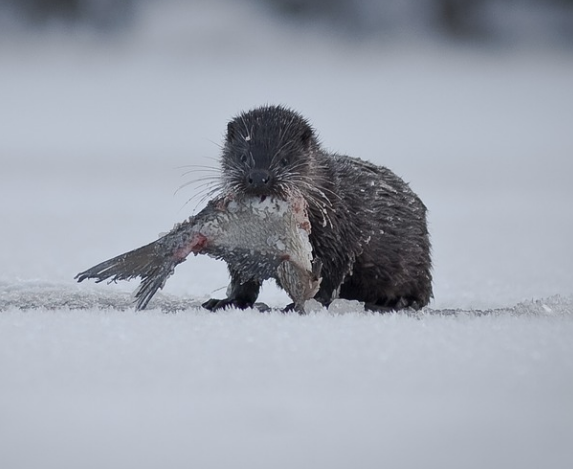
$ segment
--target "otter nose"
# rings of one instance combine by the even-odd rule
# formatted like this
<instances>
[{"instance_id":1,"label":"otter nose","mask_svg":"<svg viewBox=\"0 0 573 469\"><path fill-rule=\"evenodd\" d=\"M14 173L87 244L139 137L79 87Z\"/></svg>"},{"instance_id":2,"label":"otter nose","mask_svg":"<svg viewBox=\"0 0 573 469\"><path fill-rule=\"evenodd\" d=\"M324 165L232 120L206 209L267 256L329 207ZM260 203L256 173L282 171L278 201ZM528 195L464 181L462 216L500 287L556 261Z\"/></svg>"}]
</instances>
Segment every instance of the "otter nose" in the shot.
<instances>
[{"instance_id":1,"label":"otter nose","mask_svg":"<svg viewBox=\"0 0 573 469\"><path fill-rule=\"evenodd\" d=\"M264 189L268 187L270 183L271 177L269 171L258 169L252 169L248 174L246 179L248 184L249 188L256 190Z\"/></svg>"}]
</instances>

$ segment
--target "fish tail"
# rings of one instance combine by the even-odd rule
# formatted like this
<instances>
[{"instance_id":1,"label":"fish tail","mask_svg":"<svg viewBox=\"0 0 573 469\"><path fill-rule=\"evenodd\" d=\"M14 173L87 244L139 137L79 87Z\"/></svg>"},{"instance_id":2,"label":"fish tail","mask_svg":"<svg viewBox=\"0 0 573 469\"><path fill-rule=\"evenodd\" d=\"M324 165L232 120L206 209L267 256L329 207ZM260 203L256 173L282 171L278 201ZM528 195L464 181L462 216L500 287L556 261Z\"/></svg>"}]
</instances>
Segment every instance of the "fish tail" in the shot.
<instances>
[{"instance_id":1,"label":"fish tail","mask_svg":"<svg viewBox=\"0 0 573 469\"><path fill-rule=\"evenodd\" d=\"M97 284L108 279L110 283L120 280L128 280L139 277L142 281L135 294L137 311L144 309L157 291L164 286L167 279L173 272L176 265L185 260L173 257L170 252L165 252L165 245L159 240L147 245L112 258L76 275L75 279L80 282L86 279L95 279Z\"/></svg>"}]
</instances>

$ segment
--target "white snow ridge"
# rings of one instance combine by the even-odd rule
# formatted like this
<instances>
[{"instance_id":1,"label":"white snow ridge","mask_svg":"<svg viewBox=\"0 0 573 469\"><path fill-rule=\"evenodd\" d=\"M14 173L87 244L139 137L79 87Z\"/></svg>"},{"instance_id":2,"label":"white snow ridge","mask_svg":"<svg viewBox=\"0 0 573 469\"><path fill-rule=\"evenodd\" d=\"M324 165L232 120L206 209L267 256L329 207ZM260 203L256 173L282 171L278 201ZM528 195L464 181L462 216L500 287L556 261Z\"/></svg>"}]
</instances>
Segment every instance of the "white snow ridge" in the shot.
<instances>
[{"instance_id":1,"label":"white snow ridge","mask_svg":"<svg viewBox=\"0 0 573 469\"><path fill-rule=\"evenodd\" d=\"M38 310L42 311L69 310L78 310L78 314L86 310L101 310L122 312L134 308L135 300L133 294L118 291L86 288L80 285L65 283L55 283L43 281L21 281L13 284L0 281L0 311L23 311ZM438 309L427 307L420 311L408 310L391 314L423 318L430 315L445 316L481 316L488 315L497 316L505 314L518 316L523 315L544 316L548 317L557 316L567 317L573 315L573 298L556 295L549 298L522 302L510 307L483 309ZM148 309L171 313L179 312L183 314L201 312L201 300L181 298L170 294L158 292L149 304ZM318 314L373 314L364 309L362 302L337 299L326 309L313 300L309 310ZM279 307L269 308L261 303L260 311L279 313L283 310ZM131 283L135 287L137 280Z\"/></svg>"}]
</instances>

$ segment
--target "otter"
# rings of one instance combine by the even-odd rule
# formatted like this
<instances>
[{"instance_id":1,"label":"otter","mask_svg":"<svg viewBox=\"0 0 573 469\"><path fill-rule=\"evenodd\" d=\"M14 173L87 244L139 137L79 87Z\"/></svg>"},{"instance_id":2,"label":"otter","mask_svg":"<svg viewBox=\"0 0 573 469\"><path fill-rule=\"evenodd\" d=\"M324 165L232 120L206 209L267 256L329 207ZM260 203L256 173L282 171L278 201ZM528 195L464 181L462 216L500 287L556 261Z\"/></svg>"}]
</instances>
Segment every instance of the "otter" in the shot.
<instances>
[{"instance_id":1,"label":"otter","mask_svg":"<svg viewBox=\"0 0 573 469\"><path fill-rule=\"evenodd\" d=\"M360 159L328 152L321 145L315 131L307 119L287 107L267 105L242 113L228 123L221 159L221 188L223 193L287 199L293 193L302 194L307 204L311 229L309 237L314 257L320 261L322 281L314 298L327 307L336 298L361 301L369 309L383 311L407 308L420 309L432 299L431 247L427 223L427 209L420 199L403 180L387 168ZM263 281L256 276L245 280L238 266L228 262L231 279L226 298L208 300L202 306L212 311L227 307L248 308L255 304Z\"/></svg>"}]
</instances>

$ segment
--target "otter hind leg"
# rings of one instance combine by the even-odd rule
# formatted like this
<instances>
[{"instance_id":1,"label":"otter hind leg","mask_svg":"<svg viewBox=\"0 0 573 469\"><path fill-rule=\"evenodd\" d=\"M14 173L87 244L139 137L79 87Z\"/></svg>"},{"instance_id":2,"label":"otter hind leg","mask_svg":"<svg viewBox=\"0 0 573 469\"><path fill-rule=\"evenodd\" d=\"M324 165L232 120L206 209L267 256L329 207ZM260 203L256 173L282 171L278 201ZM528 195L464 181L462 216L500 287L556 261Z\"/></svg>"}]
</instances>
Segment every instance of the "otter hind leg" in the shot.
<instances>
[{"instance_id":1,"label":"otter hind leg","mask_svg":"<svg viewBox=\"0 0 573 469\"><path fill-rule=\"evenodd\" d=\"M408 296L405 296L392 299L380 299L375 302L368 302L364 305L366 310L378 312L383 313L392 312L402 310L417 310L422 309L417 299L413 297Z\"/></svg>"}]
</instances>

